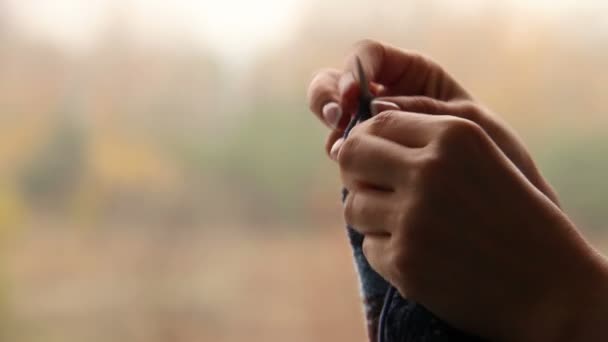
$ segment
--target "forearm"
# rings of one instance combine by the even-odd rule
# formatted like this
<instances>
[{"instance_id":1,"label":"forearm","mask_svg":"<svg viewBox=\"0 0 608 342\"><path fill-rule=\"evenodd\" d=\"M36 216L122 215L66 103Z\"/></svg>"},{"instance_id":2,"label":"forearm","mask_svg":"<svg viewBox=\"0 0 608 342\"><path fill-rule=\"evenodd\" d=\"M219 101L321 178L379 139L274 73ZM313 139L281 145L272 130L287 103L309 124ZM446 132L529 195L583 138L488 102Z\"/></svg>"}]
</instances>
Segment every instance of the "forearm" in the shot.
<instances>
[{"instance_id":1,"label":"forearm","mask_svg":"<svg viewBox=\"0 0 608 342\"><path fill-rule=\"evenodd\" d=\"M564 313L561 320L549 326L548 332L553 335L552 340L560 342L565 341L577 342L596 341L608 341L608 327L607 323L608 317L608 265L603 257L591 251L586 262L582 261L580 267L586 273L586 277L575 277L574 286L570 286L570 293L562 298L562 308ZM560 310L553 307L554 312ZM551 317L551 312L546 316ZM529 330L534 331L533 326Z\"/></svg>"},{"instance_id":2,"label":"forearm","mask_svg":"<svg viewBox=\"0 0 608 342\"><path fill-rule=\"evenodd\" d=\"M532 202L527 205L529 211L539 215L528 215L526 220L530 225L527 231L526 239L521 241L520 250L529 250L527 257L501 269L505 273L509 273L508 268L519 271L506 290L518 289L515 297L505 301L498 319L505 323L492 337L493 340L511 341L550 341L559 342L608 341L608 263L581 234L573 222L560 210L548 203Z\"/></svg>"}]
</instances>

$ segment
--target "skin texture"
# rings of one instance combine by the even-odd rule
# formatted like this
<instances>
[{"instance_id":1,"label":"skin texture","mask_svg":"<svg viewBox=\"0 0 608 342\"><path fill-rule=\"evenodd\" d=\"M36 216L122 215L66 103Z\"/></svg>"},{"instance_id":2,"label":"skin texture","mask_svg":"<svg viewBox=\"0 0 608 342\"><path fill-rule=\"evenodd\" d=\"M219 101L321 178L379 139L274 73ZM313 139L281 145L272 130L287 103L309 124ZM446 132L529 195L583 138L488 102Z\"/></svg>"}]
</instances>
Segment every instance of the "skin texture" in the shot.
<instances>
[{"instance_id":1,"label":"skin texture","mask_svg":"<svg viewBox=\"0 0 608 342\"><path fill-rule=\"evenodd\" d=\"M338 163L343 183L350 192L344 207L345 220L365 236L363 247L365 255L373 268L393 285L403 295L423 304L440 317L456 327L495 341L575 341L602 340L608 338L604 322L608 312L608 273L605 260L581 236L574 225L559 207L557 196L539 172L522 142L505 123L479 104L436 63L427 57L373 41L366 40L357 44L347 58L343 69L324 69L316 74L309 87L308 95L311 111L331 128L327 144L329 156ZM378 115L355 127L346 142L339 138L356 105L357 87L353 74L355 56L359 56L378 100L371 107Z\"/></svg>"}]
</instances>

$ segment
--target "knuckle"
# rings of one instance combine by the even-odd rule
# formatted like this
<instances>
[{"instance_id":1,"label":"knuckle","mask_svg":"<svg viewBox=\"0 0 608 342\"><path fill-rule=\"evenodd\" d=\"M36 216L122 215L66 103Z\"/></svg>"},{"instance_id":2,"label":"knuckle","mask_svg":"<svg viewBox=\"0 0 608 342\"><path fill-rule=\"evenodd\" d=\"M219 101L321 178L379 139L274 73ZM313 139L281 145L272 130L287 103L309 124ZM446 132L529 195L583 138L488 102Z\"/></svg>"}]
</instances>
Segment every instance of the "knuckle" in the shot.
<instances>
[{"instance_id":1,"label":"knuckle","mask_svg":"<svg viewBox=\"0 0 608 342\"><path fill-rule=\"evenodd\" d=\"M369 261L371 255L373 255L372 248L372 246L367 239L364 238L362 244L362 251L367 260Z\"/></svg>"},{"instance_id":2,"label":"knuckle","mask_svg":"<svg viewBox=\"0 0 608 342\"><path fill-rule=\"evenodd\" d=\"M382 255L382 251L379 250L380 246L371 239L364 236L361 247L361 251L363 255L373 270L374 270L378 273L383 275L384 278L389 277L390 279L390 274L385 273L390 270L390 265L387 265L385 257Z\"/></svg>"},{"instance_id":3,"label":"knuckle","mask_svg":"<svg viewBox=\"0 0 608 342\"><path fill-rule=\"evenodd\" d=\"M310 85L308 92L308 99L309 109L314 112L320 112L322 108L321 108L329 98L329 94L333 93L333 88L329 84L321 82L315 82Z\"/></svg>"},{"instance_id":4,"label":"knuckle","mask_svg":"<svg viewBox=\"0 0 608 342\"><path fill-rule=\"evenodd\" d=\"M460 117L470 120L477 123L480 123L480 119L482 115L483 111L481 107L477 104L471 101L464 101L458 104L458 112Z\"/></svg>"},{"instance_id":5,"label":"knuckle","mask_svg":"<svg viewBox=\"0 0 608 342\"><path fill-rule=\"evenodd\" d=\"M462 146L467 146L471 144L477 144L484 134L484 133L480 126L472 121L461 118L453 117L447 117L444 121L439 134L440 146L442 149L446 147L452 148Z\"/></svg>"},{"instance_id":6,"label":"knuckle","mask_svg":"<svg viewBox=\"0 0 608 342\"><path fill-rule=\"evenodd\" d=\"M398 119L399 113L398 111L386 111L381 113L380 113L364 123L361 128L363 130L373 135L379 136L383 136L383 134L386 130L395 125L395 123Z\"/></svg>"},{"instance_id":7,"label":"knuckle","mask_svg":"<svg viewBox=\"0 0 608 342\"><path fill-rule=\"evenodd\" d=\"M360 57L365 68L366 63L374 63L380 61L384 58L385 52L385 45L378 41L370 39L363 39L354 44L353 51L348 57L347 60L347 64L353 65L356 56Z\"/></svg>"},{"instance_id":8,"label":"knuckle","mask_svg":"<svg viewBox=\"0 0 608 342\"><path fill-rule=\"evenodd\" d=\"M422 53L415 51L409 51L408 55L411 65L421 69L419 70L425 70L431 75L441 75L446 74L445 70L440 64L430 57Z\"/></svg>"},{"instance_id":9,"label":"knuckle","mask_svg":"<svg viewBox=\"0 0 608 342\"><path fill-rule=\"evenodd\" d=\"M329 133L326 138L325 145L325 151L329 157L330 155L331 157L331 151L334 145L338 139L342 136L341 132L337 132L334 130Z\"/></svg>"},{"instance_id":10,"label":"knuckle","mask_svg":"<svg viewBox=\"0 0 608 342\"><path fill-rule=\"evenodd\" d=\"M404 107L407 111L429 114L439 114L439 106L435 100L429 98L419 97L412 97L407 103Z\"/></svg>"},{"instance_id":11,"label":"knuckle","mask_svg":"<svg viewBox=\"0 0 608 342\"><path fill-rule=\"evenodd\" d=\"M435 152L431 152L420 158L418 165L418 181L423 187L427 188L432 185L436 184L441 178L442 173L445 173L448 167L448 161L445 155Z\"/></svg>"},{"instance_id":12,"label":"knuckle","mask_svg":"<svg viewBox=\"0 0 608 342\"><path fill-rule=\"evenodd\" d=\"M413 184L416 188L421 190L409 196L408 209L415 211L411 207L421 205L421 201L427 198L436 189L441 187L441 184L445 182L444 176L450 172L452 153L445 153L439 147L437 143L436 145L425 149L418 155L411 160L409 174L406 184ZM403 227L407 222L401 221L400 223ZM421 208L415 208L416 210Z\"/></svg>"},{"instance_id":13,"label":"knuckle","mask_svg":"<svg viewBox=\"0 0 608 342\"><path fill-rule=\"evenodd\" d=\"M360 51L375 51L383 49L383 44L378 41L372 39L367 38L359 40L354 44L355 50Z\"/></svg>"},{"instance_id":14,"label":"knuckle","mask_svg":"<svg viewBox=\"0 0 608 342\"><path fill-rule=\"evenodd\" d=\"M431 58L419 52L412 52L411 55L411 61L417 65L426 67L429 71L438 73L443 71L441 66L437 63Z\"/></svg>"},{"instance_id":15,"label":"knuckle","mask_svg":"<svg viewBox=\"0 0 608 342\"><path fill-rule=\"evenodd\" d=\"M312 78L308 85L307 92L307 98L310 104L311 103L312 103L315 98L317 97L319 85L320 85L320 73L316 73Z\"/></svg>"},{"instance_id":16,"label":"knuckle","mask_svg":"<svg viewBox=\"0 0 608 342\"><path fill-rule=\"evenodd\" d=\"M361 134L351 134L343 143L340 149L338 156L338 163L342 169L348 169L352 168L357 157L358 151L363 140Z\"/></svg>"},{"instance_id":17,"label":"knuckle","mask_svg":"<svg viewBox=\"0 0 608 342\"><path fill-rule=\"evenodd\" d=\"M355 210L354 206L355 204L354 200L356 195L356 192L352 191L350 191L345 201L343 212L345 222L349 225L352 225L353 223L354 216Z\"/></svg>"}]
</instances>

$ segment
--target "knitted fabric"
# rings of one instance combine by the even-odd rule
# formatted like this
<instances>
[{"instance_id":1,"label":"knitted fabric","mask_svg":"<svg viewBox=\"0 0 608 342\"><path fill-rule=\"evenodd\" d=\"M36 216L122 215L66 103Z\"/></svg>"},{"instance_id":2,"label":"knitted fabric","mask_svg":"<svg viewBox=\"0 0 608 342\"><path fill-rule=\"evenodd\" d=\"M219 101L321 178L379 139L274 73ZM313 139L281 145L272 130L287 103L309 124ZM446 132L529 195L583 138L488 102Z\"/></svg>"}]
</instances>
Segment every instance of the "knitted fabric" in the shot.
<instances>
[{"instance_id":1,"label":"knitted fabric","mask_svg":"<svg viewBox=\"0 0 608 342\"><path fill-rule=\"evenodd\" d=\"M462 332L450 326L437 317L423 306L401 296L391 285L372 269L365 257L362 249L363 235L355 231L350 227L346 227L353 253L354 259L360 282L360 290L364 307L369 342L483 342L480 338Z\"/></svg>"}]
</instances>

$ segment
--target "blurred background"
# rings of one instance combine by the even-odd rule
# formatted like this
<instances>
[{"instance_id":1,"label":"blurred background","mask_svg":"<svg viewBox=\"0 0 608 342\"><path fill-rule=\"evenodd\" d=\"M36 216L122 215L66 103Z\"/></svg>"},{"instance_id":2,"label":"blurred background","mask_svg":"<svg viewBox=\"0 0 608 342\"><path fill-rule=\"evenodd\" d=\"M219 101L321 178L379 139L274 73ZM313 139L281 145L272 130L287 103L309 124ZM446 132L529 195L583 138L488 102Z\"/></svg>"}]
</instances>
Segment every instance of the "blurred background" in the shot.
<instances>
[{"instance_id":1,"label":"blurred background","mask_svg":"<svg viewBox=\"0 0 608 342\"><path fill-rule=\"evenodd\" d=\"M455 75L477 98L506 118L525 139L544 173L558 191L568 213L601 251L608 252L605 200L608 196L608 97L608 1L543 0L477 1L466 0L346 1L296 0L218 1L172 0L0 0L0 341L364 341L364 331L356 281L343 228L339 200L340 185L334 165L323 156L325 130L307 110L304 93L315 68L339 65L353 43L362 38L374 38L431 55Z\"/></svg>"}]
</instances>

